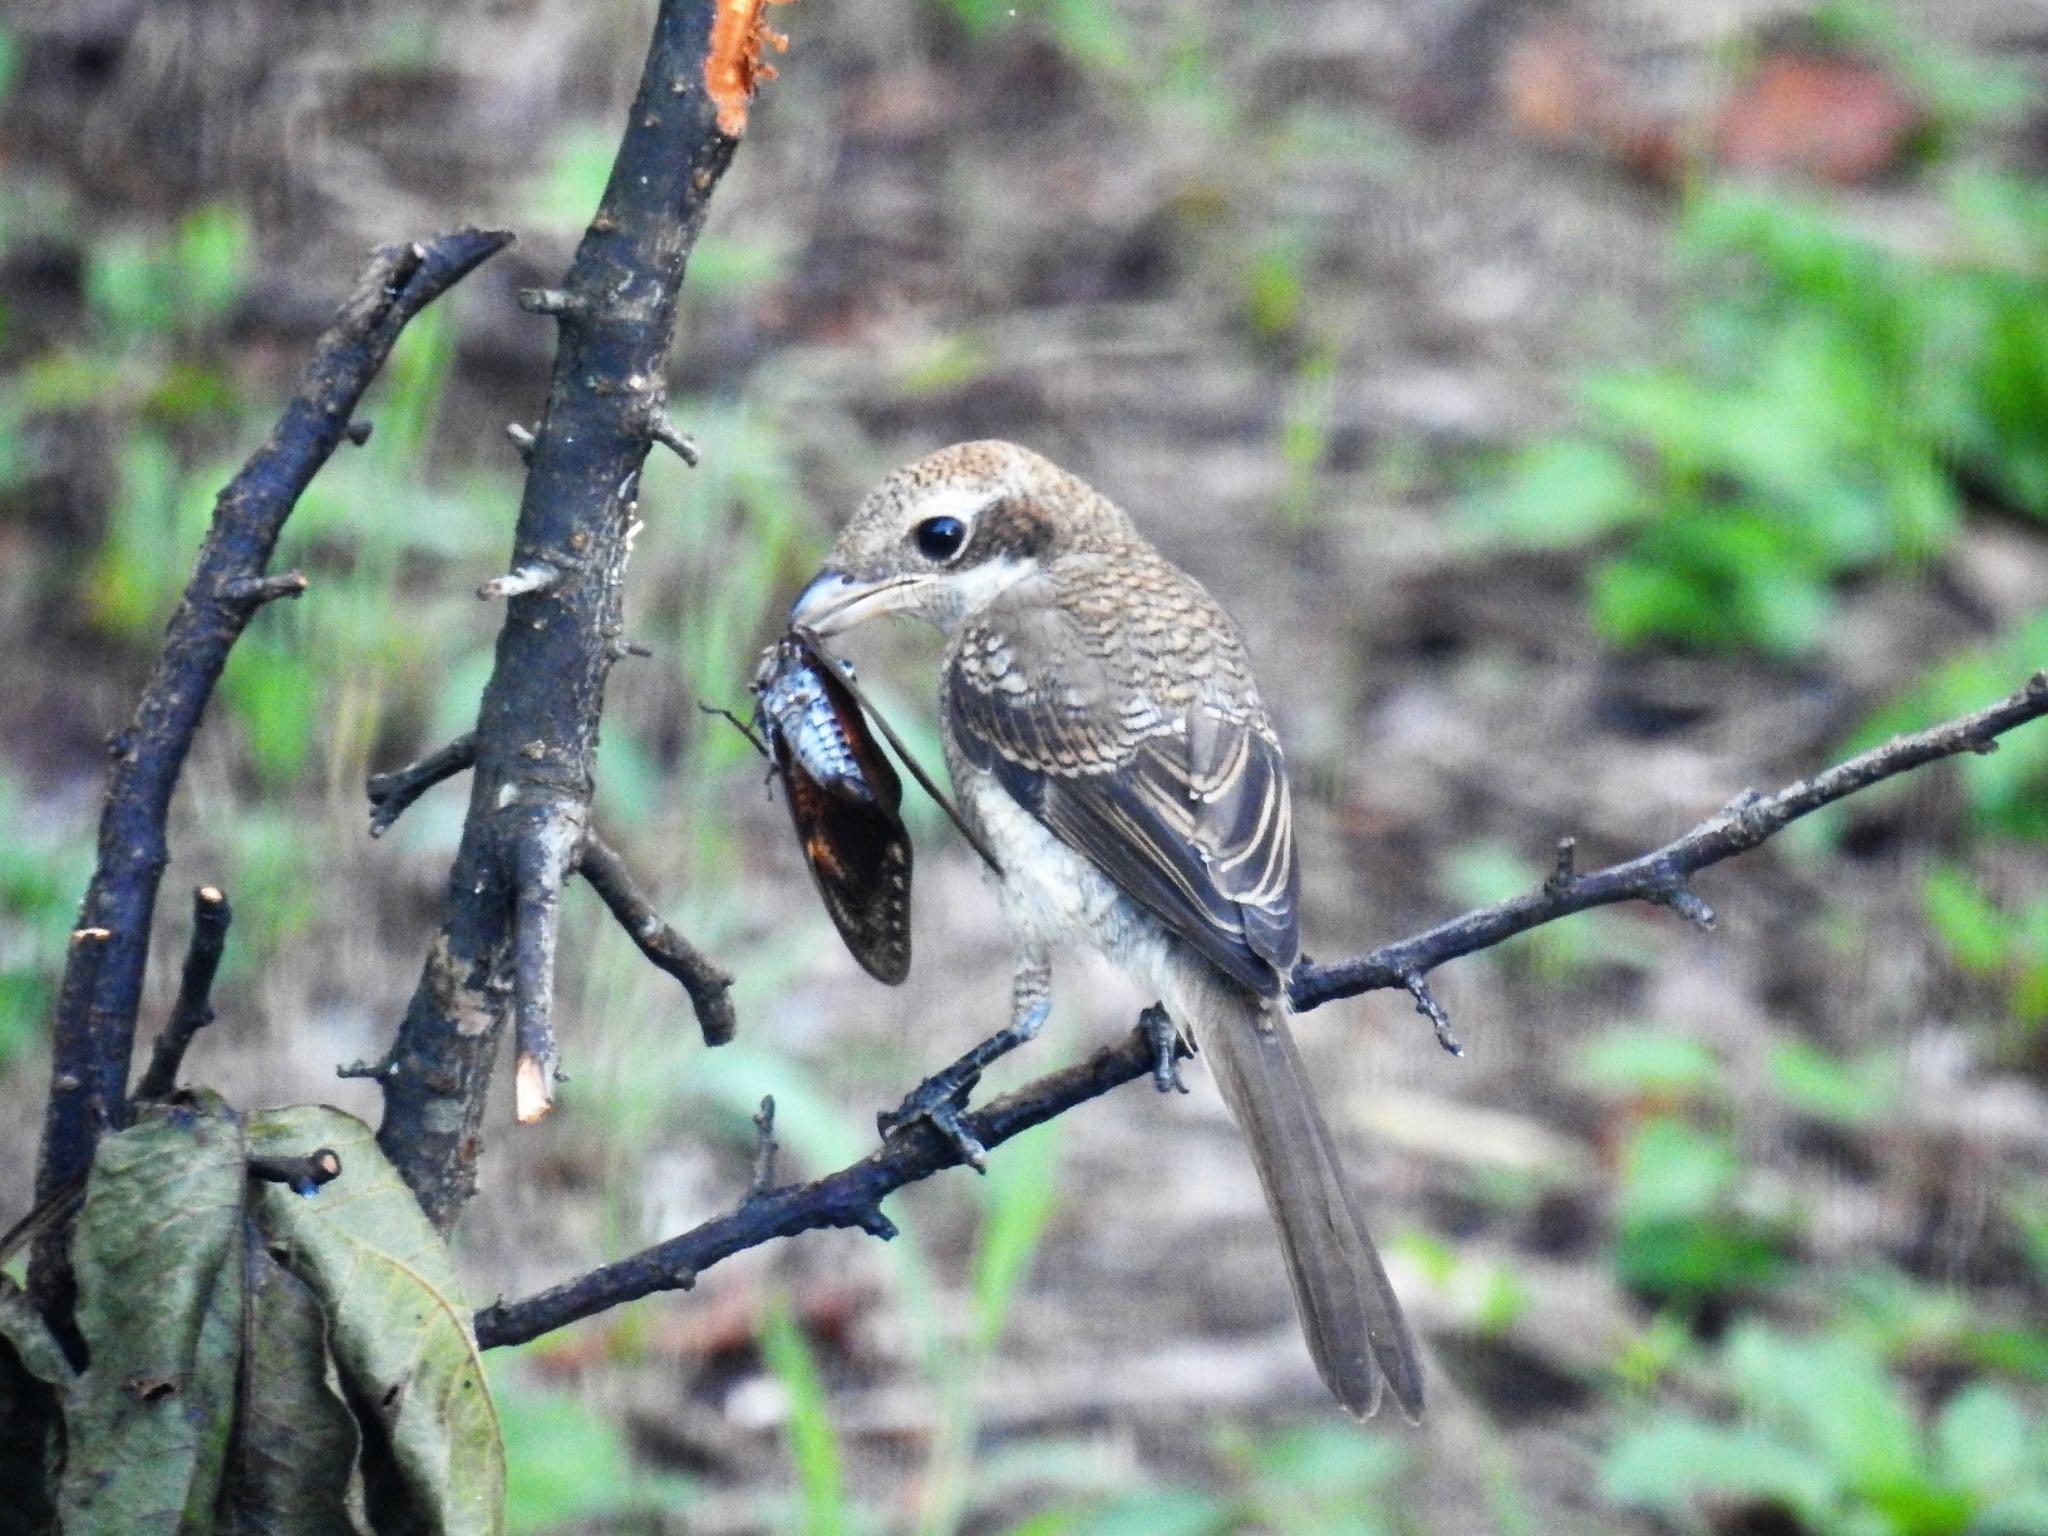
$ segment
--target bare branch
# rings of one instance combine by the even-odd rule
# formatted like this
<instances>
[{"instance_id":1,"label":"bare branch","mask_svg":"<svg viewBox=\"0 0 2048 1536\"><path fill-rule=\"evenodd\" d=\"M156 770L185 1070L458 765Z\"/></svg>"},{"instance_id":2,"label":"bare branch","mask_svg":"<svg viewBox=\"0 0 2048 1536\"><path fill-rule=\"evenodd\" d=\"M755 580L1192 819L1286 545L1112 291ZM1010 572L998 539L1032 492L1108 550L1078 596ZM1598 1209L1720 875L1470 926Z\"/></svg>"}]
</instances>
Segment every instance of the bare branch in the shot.
<instances>
[{"instance_id":1,"label":"bare branch","mask_svg":"<svg viewBox=\"0 0 2048 1536\"><path fill-rule=\"evenodd\" d=\"M695 440L679 428L659 406L650 406L647 416L646 427L650 440L670 449L689 467L694 468L701 463L701 451Z\"/></svg>"},{"instance_id":2,"label":"bare branch","mask_svg":"<svg viewBox=\"0 0 2048 1536\"><path fill-rule=\"evenodd\" d=\"M477 597L482 600L505 599L515 596L551 590L561 582L564 573L555 566L544 561L527 561L515 566L511 572L486 581L477 588Z\"/></svg>"},{"instance_id":3,"label":"bare branch","mask_svg":"<svg viewBox=\"0 0 2048 1536\"><path fill-rule=\"evenodd\" d=\"M525 289L518 292L517 301L520 308L529 313L559 317L580 317L589 307L588 299L564 289Z\"/></svg>"},{"instance_id":4,"label":"bare branch","mask_svg":"<svg viewBox=\"0 0 2048 1536\"><path fill-rule=\"evenodd\" d=\"M619 854L594 831L585 840L578 869L646 958L658 968L675 978L689 996L707 1046L729 1043L736 1031L736 1021L730 995L733 978L667 923L636 884Z\"/></svg>"},{"instance_id":5,"label":"bare branch","mask_svg":"<svg viewBox=\"0 0 2048 1536\"><path fill-rule=\"evenodd\" d=\"M1450 1050L1449 1021L1422 979L1429 969L1571 913L1626 900L1683 904L1684 877L1760 844L1801 816L1861 789L1941 758L1994 747L1997 736L2048 713L2048 676L2038 675L2020 692L1982 712L1894 741L1767 797L1747 794L1685 836L1636 860L1584 875L1574 874L1569 848L1560 845L1555 869L1538 891L1472 913L1352 960L1298 969L1291 990L1298 1011L1379 987L1408 989ZM957 1143L923 1121L912 1121L857 1163L808 1183L753 1193L735 1209L643 1251L519 1301L498 1303L475 1314L476 1336L484 1349L521 1343L635 1298L690 1286L702 1271L738 1252L807 1230L854 1226L887 1238L894 1230L879 1205L894 1190L963 1162ZM962 1116L963 1131L985 1150L1127 1082L1155 1075L1159 1056L1155 1035L1142 1024L1124 1040Z\"/></svg>"},{"instance_id":6,"label":"bare branch","mask_svg":"<svg viewBox=\"0 0 2048 1536\"><path fill-rule=\"evenodd\" d=\"M282 598L297 598L308 589L308 579L300 572L295 570L268 576L242 576L229 579L222 586L221 595L227 602L243 605L252 610Z\"/></svg>"},{"instance_id":7,"label":"bare branch","mask_svg":"<svg viewBox=\"0 0 2048 1536\"><path fill-rule=\"evenodd\" d=\"M879 1208L888 1193L963 1162L953 1142L921 1119L907 1123L861 1161L816 1181L750 1195L738 1207L678 1236L524 1300L499 1303L476 1313L475 1326L479 1347L495 1348L524 1342L621 1303L662 1290L687 1288L702 1272L723 1259L772 1240L815 1228L857 1228L887 1239L897 1230ZM961 1117L964 1128L989 1150L1077 1105L1153 1071L1154 1049L1150 1034L1140 1026L1116 1044Z\"/></svg>"},{"instance_id":8,"label":"bare branch","mask_svg":"<svg viewBox=\"0 0 2048 1536\"><path fill-rule=\"evenodd\" d=\"M154 906L168 853L165 825L169 802L208 701L234 644L266 596L284 594L266 581L265 570L287 517L318 470L347 437L353 411L405 325L425 306L511 240L507 233L466 230L415 243L386 246L373 253L353 291L317 343L298 389L269 437L226 486L132 722L114 744L95 870L81 908L79 928L105 932L104 941L71 945L53 1025L52 1082L37 1177L39 1197L67 1185L84 1172L101 1135L126 1123L134 1030ZM68 1312L69 1279L62 1274L61 1232L38 1244L35 1290L47 1317Z\"/></svg>"},{"instance_id":9,"label":"bare branch","mask_svg":"<svg viewBox=\"0 0 2048 1536\"><path fill-rule=\"evenodd\" d=\"M507 570L537 559L564 573L551 588L525 593L509 606L479 710L469 816L445 886L442 921L379 1079L386 1103L378 1142L438 1228L450 1229L474 1186L492 1071L512 1009L514 952L528 974L519 987L529 1007L539 998L538 908L529 872L515 868L539 807L573 810L586 826L605 689L624 621L623 598L640 472L650 448L644 404L670 353L685 265L738 137L719 123L720 105L704 87L719 7L706 0L660 0L639 87L599 206L560 285L522 297L527 308L556 318L557 349L546 405L539 413ZM513 944L514 913L525 936Z\"/></svg>"},{"instance_id":10,"label":"bare branch","mask_svg":"<svg viewBox=\"0 0 2048 1536\"><path fill-rule=\"evenodd\" d=\"M1688 879L1701 870L1756 847L1798 819L1852 793L1936 760L1994 747L1998 736L2048 713L2048 674L2036 674L2022 690L1982 711L1892 741L1765 797L1747 790L1717 814L1670 843L1637 858L1580 876L1561 869L1539 889L1444 922L1423 933L1345 961L1297 969L1289 991L1298 1012L1370 990L1406 987L1406 979L1572 913L1630 900L1670 906L1695 922L1711 922L1711 909L1689 890Z\"/></svg>"},{"instance_id":11,"label":"bare branch","mask_svg":"<svg viewBox=\"0 0 2048 1536\"><path fill-rule=\"evenodd\" d=\"M192 931L182 973L179 992L168 1022L153 1045L150 1062L135 1090L135 1099L160 1099L173 1091L187 1049L199 1031L215 1020L209 994L222 956L232 913L226 895L216 887L202 886L194 892Z\"/></svg>"},{"instance_id":12,"label":"bare branch","mask_svg":"<svg viewBox=\"0 0 2048 1536\"><path fill-rule=\"evenodd\" d=\"M1452 1057L1461 1057L1465 1054L1463 1045L1457 1040L1448 1014L1428 986L1426 979L1419 972L1403 977L1403 984L1414 999L1417 1012L1429 1019L1432 1024L1439 1047Z\"/></svg>"},{"instance_id":13,"label":"bare branch","mask_svg":"<svg viewBox=\"0 0 2048 1536\"><path fill-rule=\"evenodd\" d=\"M250 1156L247 1166L249 1177L261 1181L285 1184L296 1194L309 1195L341 1175L342 1162L332 1149L323 1147L301 1156Z\"/></svg>"},{"instance_id":14,"label":"bare branch","mask_svg":"<svg viewBox=\"0 0 2048 1536\"><path fill-rule=\"evenodd\" d=\"M775 1186L776 1161L779 1148L774 1136L775 1102L772 1096L764 1096L759 1109L752 1118L756 1134L756 1152L750 1194L756 1197L770 1193Z\"/></svg>"},{"instance_id":15,"label":"bare branch","mask_svg":"<svg viewBox=\"0 0 2048 1536\"><path fill-rule=\"evenodd\" d=\"M578 857L582 808L562 805L536 816L514 850L513 1003L517 1055L514 1084L516 1119L523 1124L536 1122L552 1110L560 1070L552 1013L559 937L559 911L562 889Z\"/></svg>"},{"instance_id":16,"label":"bare branch","mask_svg":"<svg viewBox=\"0 0 2048 1536\"><path fill-rule=\"evenodd\" d=\"M476 736L469 732L422 758L395 770L371 776L365 788L371 805L370 836L380 838L417 799L433 786L474 766L477 753Z\"/></svg>"}]
</instances>

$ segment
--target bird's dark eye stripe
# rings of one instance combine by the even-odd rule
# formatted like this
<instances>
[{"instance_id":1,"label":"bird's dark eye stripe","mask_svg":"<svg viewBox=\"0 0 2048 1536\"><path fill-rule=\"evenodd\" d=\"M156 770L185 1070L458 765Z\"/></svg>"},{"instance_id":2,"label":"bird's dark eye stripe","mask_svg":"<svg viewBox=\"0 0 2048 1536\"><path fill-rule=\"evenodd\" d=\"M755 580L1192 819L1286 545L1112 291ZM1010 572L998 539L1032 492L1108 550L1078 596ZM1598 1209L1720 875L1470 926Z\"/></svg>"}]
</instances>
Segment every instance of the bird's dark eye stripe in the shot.
<instances>
[{"instance_id":1,"label":"bird's dark eye stripe","mask_svg":"<svg viewBox=\"0 0 2048 1536\"><path fill-rule=\"evenodd\" d=\"M958 518L949 516L935 516L920 523L913 529L913 539L919 552L928 559L935 561L946 561L957 555L965 543L967 526Z\"/></svg>"}]
</instances>

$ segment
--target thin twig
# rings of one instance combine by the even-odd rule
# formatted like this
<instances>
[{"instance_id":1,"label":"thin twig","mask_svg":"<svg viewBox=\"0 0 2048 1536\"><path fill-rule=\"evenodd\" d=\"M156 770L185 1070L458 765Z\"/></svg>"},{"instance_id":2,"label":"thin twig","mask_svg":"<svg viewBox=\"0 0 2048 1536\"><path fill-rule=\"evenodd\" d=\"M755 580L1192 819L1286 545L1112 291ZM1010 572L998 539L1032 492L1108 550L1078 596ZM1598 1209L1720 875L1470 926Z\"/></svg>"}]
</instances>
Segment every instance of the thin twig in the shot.
<instances>
[{"instance_id":1,"label":"thin twig","mask_svg":"<svg viewBox=\"0 0 2048 1536\"><path fill-rule=\"evenodd\" d=\"M1944 757L1985 750L1999 735L2048 713L2048 676L2037 675L2021 692L1983 711L1892 742L1768 797L1747 795L1678 840L1636 860L1584 875L1573 875L1562 851L1552 876L1538 892L1474 912L1355 959L1297 970L1291 991L1297 1011L1378 987L1408 989L1443 1034L1449 1023L1421 979L1433 967L1576 911L1630 899L1667 903L1687 875L1758 845L1801 816L1875 783ZM661 1243L527 1298L488 1307L475 1317L477 1340L485 1348L517 1344L655 1291L683 1288L718 1261L778 1238L813 1229L854 1226L885 1237L895 1230L879 1207L888 1193L962 1162L956 1142L919 1120L905 1125L859 1162L811 1182L751 1195L739 1207ZM963 1129L986 1150L1125 1083L1152 1075L1157 1055L1153 1037L1142 1025L1122 1041L962 1116Z\"/></svg>"},{"instance_id":2,"label":"thin twig","mask_svg":"<svg viewBox=\"0 0 2048 1536\"><path fill-rule=\"evenodd\" d=\"M779 1148L774 1136L776 1106L773 1096L764 1096L752 1121L756 1134L755 1160L749 1193L756 1198L770 1193L775 1186L776 1161Z\"/></svg>"},{"instance_id":3,"label":"thin twig","mask_svg":"<svg viewBox=\"0 0 2048 1536\"><path fill-rule=\"evenodd\" d=\"M730 993L733 978L666 922L636 883L619 853L593 831L586 836L577 868L648 961L680 982L690 999L706 1044L714 1047L731 1041L737 1029Z\"/></svg>"},{"instance_id":4,"label":"thin twig","mask_svg":"<svg viewBox=\"0 0 2048 1536\"><path fill-rule=\"evenodd\" d=\"M365 787L371 807L370 836L380 838L417 799L433 786L473 767L477 757L477 743L474 733L466 733L420 759L399 768L371 776Z\"/></svg>"},{"instance_id":5,"label":"thin twig","mask_svg":"<svg viewBox=\"0 0 2048 1536\"><path fill-rule=\"evenodd\" d=\"M530 561L519 564L511 571L482 583L475 593L480 600L506 599L515 596L552 590L562 580L563 572L556 566L543 561Z\"/></svg>"},{"instance_id":6,"label":"thin twig","mask_svg":"<svg viewBox=\"0 0 2048 1536\"><path fill-rule=\"evenodd\" d=\"M701 463L701 450L696 441L676 425L658 405L650 405L646 420L646 430L651 441L661 444L677 455L688 467L695 468Z\"/></svg>"},{"instance_id":7,"label":"thin twig","mask_svg":"<svg viewBox=\"0 0 2048 1536\"><path fill-rule=\"evenodd\" d=\"M1759 845L1799 818L1876 783L1940 759L1982 750L2000 735L2048 713L2048 674L2036 674L2022 690L1981 711L1889 742L1766 797L1747 790L1720 812L1671 842L1638 858L1559 881L1555 875L1538 889L1447 921L1422 933L1348 960L1297 969L1289 991L1297 1012L1371 990L1406 987L1406 979L1572 913L1621 902L1642 901L1674 907L1696 922L1711 913L1689 890L1690 876Z\"/></svg>"},{"instance_id":8,"label":"thin twig","mask_svg":"<svg viewBox=\"0 0 2048 1536\"><path fill-rule=\"evenodd\" d=\"M342 1162L332 1149L323 1147L304 1155L258 1155L249 1157L247 1166L249 1178L283 1184L301 1196L310 1195L341 1175Z\"/></svg>"},{"instance_id":9,"label":"thin twig","mask_svg":"<svg viewBox=\"0 0 2048 1536\"><path fill-rule=\"evenodd\" d=\"M560 805L535 816L514 855L513 998L516 1051L514 1086L516 1119L524 1125L536 1122L552 1110L560 1068L552 1013L559 937L559 907L563 886L577 859L581 826L579 810Z\"/></svg>"},{"instance_id":10,"label":"thin twig","mask_svg":"<svg viewBox=\"0 0 2048 1536\"><path fill-rule=\"evenodd\" d=\"M221 590L224 600L246 606L252 610L274 601L287 598L297 598L305 593L309 584L303 573L294 570L271 575L234 577L224 582Z\"/></svg>"},{"instance_id":11,"label":"thin twig","mask_svg":"<svg viewBox=\"0 0 2048 1536\"><path fill-rule=\"evenodd\" d=\"M194 892L192 930L182 972L180 989L167 1024L154 1043L149 1064L135 1090L135 1099L160 1099L173 1091L187 1050L198 1033L216 1018L209 995L222 956L233 911L224 893L217 888L203 885Z\"/></svg>"}]
</instances>

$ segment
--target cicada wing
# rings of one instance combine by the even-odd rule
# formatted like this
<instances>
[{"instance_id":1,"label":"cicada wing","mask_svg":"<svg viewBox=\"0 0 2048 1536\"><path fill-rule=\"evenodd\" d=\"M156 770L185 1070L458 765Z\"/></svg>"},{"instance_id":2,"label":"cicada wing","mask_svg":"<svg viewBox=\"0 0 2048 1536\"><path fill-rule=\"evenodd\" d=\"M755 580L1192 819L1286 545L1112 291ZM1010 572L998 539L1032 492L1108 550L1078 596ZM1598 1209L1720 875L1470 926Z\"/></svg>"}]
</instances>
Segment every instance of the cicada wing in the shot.
<instances>
[{"instance_id":1,"label":"cicada wing","mask_svg":"<svg viewBox=\"0 0 2048 1536\"><path fill-rule=\"evenodd\" d=\"M893 805L857 801L828 791L794 758L785 760L783 778L793 823L825 908L852 955L871 976L888 985L899 985L908 975L911 957L910 919L912 851L907 832Z\"/></svg>"}]
</instances>

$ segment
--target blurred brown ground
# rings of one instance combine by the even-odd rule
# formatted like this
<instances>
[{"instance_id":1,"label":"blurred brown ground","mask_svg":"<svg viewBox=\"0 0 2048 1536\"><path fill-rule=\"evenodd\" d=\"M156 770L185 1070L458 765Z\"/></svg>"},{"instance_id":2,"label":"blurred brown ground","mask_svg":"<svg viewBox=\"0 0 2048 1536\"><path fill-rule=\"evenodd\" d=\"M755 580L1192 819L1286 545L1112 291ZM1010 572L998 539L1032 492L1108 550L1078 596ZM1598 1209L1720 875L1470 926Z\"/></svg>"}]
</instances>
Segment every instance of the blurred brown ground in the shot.
<instances>
[{"instance_id":1,"label":"blurred brown ground","mask_svg":"<svg viewBox=\"0 0 2048 1536\"><path fill-rule=\"evenodd\" d=\"M1244 623L1301 781L1308 951L1325 959L1404 933L1470 902L1460 850L1506 847L1539 871L1564 833L1589 865L1665 840L1749 785L1767 789L1830 760L1847 729L1897 687L2048 591L2048 541L2005 522L1974 525L1938 573L1859 585L1810 665L1607 652L1585 626L1577 556L1474 556L1450 529L1460 462L1567 419L1573 377L1597 360L1653 356L1668 325L1670 188L1639 151L1559 100L1584 84L1554 40L1588 43L1642 111L1708 121L1738 46L1797 24L1794 2L1118 4L1133 49L1192 50L1198 82L1145 96L1073 61L1028 20L973 39L927 6L806 0L775 18L793 39L713 209L712 234L787 253L771 287L693 306L673 365L678 391L747 401L797 464L815 546L876 473L948 440L995 434L1037 446L1117 498ZM1489 1530L1488 1471L1504 1455L1539 1531L1617 1530L1590 1490L1599 1372L1644 1316L1600 1260L1614 1126L1570 1072L1575 1045L1622 1023L1694 1034L1753 1085L1772 1041L1907 1045L1912 1088L1899 1122L1847 1149L1755 1107L1746 1148L1811 1217L1804 1252L1818 1262L1887 1258L2005 1308L2031 1307L1986 1193L2002 1168L2048 1162L2048 1106L2037 1075L1983 1071L1963 1020L1984 1002L1934 959L1914 878L1954 836L1954 785L1936 774L1858 814L1848 852L1753 856L1700 882L1722 923L1707 936L1658 911L1600 918L1584 966L1553 976L1524 951L1454 964L1438 982L1470 1054L1449 1060L1400 998L1323 1009L1299 1028L1432 1358L1434 1409L1411 1445L1414 1529ZM359 4L30 4L11 17L24 62L0 149L72 188L95 226L150 227L210 198L251 209L262 256L230 341L253 399L275 398L366 244L465 221L512 223L522 243L459 295L460 361L436 440L450 464L497 459L500 423L531 416L552 338L511 296L558 273L575 230L531 227L531 180L569 129L603 138L636 72L646 7L542 0L433 8ZM742 969L745 1065L707 1101L690 1090L707 1061L675 996L613 945L568 966L566 1107L533 1133L499 1118L461 1248L479 1298L517 1294L717 1210L742 1188L747 1149L734 1107L760 1088L823 1099L818 1121L857 1152L868 1116L999 1018L1006 961L993 903L958 843L922 829L916 973L899 995L876 989L830 941L775 807L744 770L688 804L739 829L713 859L688 854L677 786L618 834L652 883ZM991 1441L1053 1429L1090 1436L1118 1466L1201 1477L1206 1424L1320 1414L1250 1173L1205 1083L1187 1100L1130 1088L1061 1124L1058 1209L980 1393ZM734 1488L784 1475L746 1343L764 1286L788 1283L825 1356L857 1490L901 1517L935 1402L916 1366L891 1255L867 1238L834 1233L787 1243L557 1342L544 1369L631 1424L643 1453ZM375 1118L376 1095L331 1068L379 1048L416 976L459 796L386 845L362 839L358 761L314 772L293 805L318 912L281 962L237 980L191 1068L244 1104L320 1098ZM0 514L0 752L44 819L87 834L101 738L122 719L147 660L45 601L48 576L92 547L106 494L105 444L78 440L61 491ZM255 793L232 741L203 740L180 800L152 1018L172 991L185 888L236 882L226 826ZM613 708L672 762L704 701L739 700L743 677L682 677L660 660L617 675ZM975 1195L956 1174L895 1201L927 1250L939 1319L961 1317ZM1968 49L2048 58L2048 13L2036 4L1907 6L1912 25ZM1143 999L1079 962L1062 970L1060 1026L1001 1082L1124 1026ZM1516 1274L1532 1303L1504 1333L1403 1244L1408 1233ZM17 327L56 333L77 304L58 248L0 272ZM5 1081L0 1210L25 1204L42 1085L30 1060ZM1246 320L1247 264L1276 241L1300 250L1303 314L1267 331ZM1327 434L1316 464L1291 469L1281 444L1309 349L1329 359ZM1877 179L1853 192L1872 223L1909 234L1932 215L1911 181ZM908 636L861 653L899 698L922 699L933 649ZM496 569L502 535L434 576L457 595ZM1508 1210L1474 1194L1493 1175L1535 1178L1548 1193ZM430 741L417 720L358 750L380 767ZM971 1530L1035 1507L1027 1486L991 1501ZM688 614L694 592L641 585L636 604ZM570 950L610 944L580 901ZM2014 853L2016 885L2042 884L2036 851Z\"/></svg>"}]
</instances>

